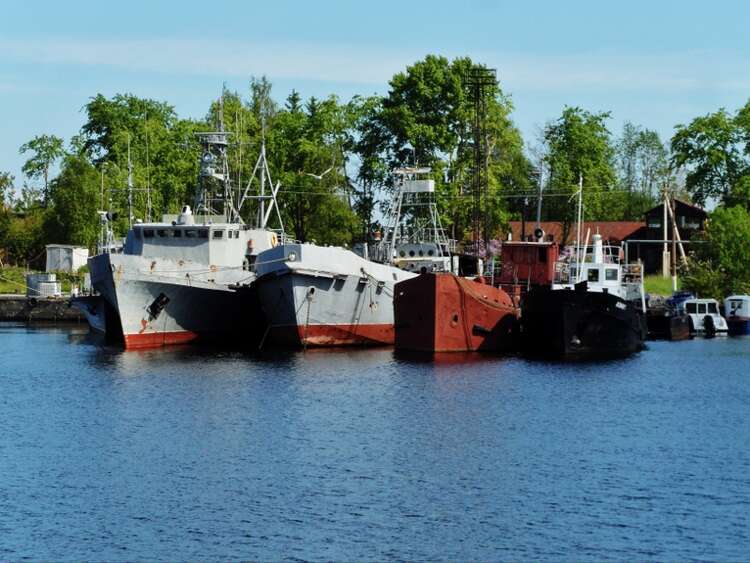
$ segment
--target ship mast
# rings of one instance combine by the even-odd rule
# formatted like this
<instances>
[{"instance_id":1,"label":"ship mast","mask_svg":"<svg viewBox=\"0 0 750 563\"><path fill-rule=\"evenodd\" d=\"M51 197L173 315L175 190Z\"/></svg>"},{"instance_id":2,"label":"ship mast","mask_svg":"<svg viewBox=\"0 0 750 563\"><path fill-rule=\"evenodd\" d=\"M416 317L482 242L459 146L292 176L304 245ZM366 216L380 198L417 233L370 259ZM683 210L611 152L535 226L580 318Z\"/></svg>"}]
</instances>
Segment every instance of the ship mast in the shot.
<instances>
[{"instance_id":1,"label":"ship mast","mask_svg":"<svg viewBox=\"0 0 750 563\"><path fill-rule=\"evenodd\" d=\"M241 223L239 211L234 204L228 162L228 138L231 133L224 131L223 108L223 94L219 101L217 130L212 132L204 132L196 134L202 149L201 162L199 176L199 189L196 195L195 207L197 215L203 214L206 221L210 221L211 216L221 215L222 220L231 223ZM212 184L218 181L223 188L223 193L215 193L211 188ZM218 206L222 206L219 213Z\"/></svg>"}]
</instances>

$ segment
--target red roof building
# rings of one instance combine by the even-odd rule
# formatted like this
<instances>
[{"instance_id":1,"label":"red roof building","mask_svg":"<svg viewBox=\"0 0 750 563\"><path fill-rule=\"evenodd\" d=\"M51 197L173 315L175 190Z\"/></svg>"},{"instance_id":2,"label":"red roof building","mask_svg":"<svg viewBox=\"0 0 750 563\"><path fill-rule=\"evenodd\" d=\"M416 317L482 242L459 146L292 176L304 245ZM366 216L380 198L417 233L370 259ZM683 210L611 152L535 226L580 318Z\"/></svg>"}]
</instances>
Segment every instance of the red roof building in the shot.
<instances>
[{"instance_id":1,"label":"red roof building","mask_svg":"<svg viewBox=\"0 0 750 563\"><path fill-rule=\"evenodd\" d=\"M582 236L585 240L587 230L591 229L589 237L597 232L601 235L603 240L612 243L619 243L628 238L637 231L647 226L644 221L600 221L596 222L583 222ZM569 228L566 240L563 240L563 222L541 222L540 226L543 231L545 240L550 240L562 245L575 243L576 223L572 223ZM510 240L522 241L522 221L510 221ZM526 238L532 237L537 223L533 221L525 221L525 232Z\"/></svg>"}]
</instances>

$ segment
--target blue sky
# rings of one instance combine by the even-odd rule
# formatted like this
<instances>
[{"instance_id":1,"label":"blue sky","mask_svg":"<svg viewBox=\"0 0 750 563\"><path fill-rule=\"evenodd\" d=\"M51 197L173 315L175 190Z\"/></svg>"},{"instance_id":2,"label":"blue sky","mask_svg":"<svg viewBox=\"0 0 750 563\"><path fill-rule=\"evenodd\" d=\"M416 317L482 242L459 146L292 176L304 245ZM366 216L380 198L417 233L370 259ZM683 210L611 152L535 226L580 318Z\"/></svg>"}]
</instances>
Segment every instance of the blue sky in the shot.
<instances>
[{"instance_id":1,"label":"blue sky","mask_svg":"<svg viewBox=\"0 0 750 563\"><path fill-rule=\"evenodd\" d=\"M667 139L675 125L723 106L734 111L750 99L750 3L739 1L656 0L539 2L475 1L348 2L344 1L299 2L203 1L184 0L177 2L130 0L125 2L37 1L3 2L0 29L0 170L10 170L21 182L19 146L36 134L51 133L68 139L83 125L82 107L92 95L125 92L171 102L181 116L202 117L224 84L245 93L249 76L266 74L274 84L274 96L282 100L293 87L306 96L336 94L345 99L355 94L386 93L389 77L430 52L452 57L465 55L496 68L504 90L512 95L515 107L513 118L531 143L543 124L559 115L564 105L577 105L593 111L612 111L611 130L616 134L626 119L656 130Z\"/></svg>"}]
</instances>

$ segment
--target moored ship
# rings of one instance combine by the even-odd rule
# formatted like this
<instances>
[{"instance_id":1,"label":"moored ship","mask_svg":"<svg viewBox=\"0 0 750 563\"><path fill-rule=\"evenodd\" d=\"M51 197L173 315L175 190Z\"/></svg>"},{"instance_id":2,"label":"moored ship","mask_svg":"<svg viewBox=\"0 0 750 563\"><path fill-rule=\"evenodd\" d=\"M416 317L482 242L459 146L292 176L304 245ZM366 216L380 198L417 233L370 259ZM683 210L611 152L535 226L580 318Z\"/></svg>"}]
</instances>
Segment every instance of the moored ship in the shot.
<instances>
[{"instance_id":1,"label":"moored ship","mask_svg":"<svg viewBox=\"0 0 750 563\"><path fill-rule=\"evenodd\" d=\"M394 284L417 275L389 265L369 261L344 248L319 246L312 244L291 243L276 247L260 255L255 266L257 291L268 323L267 342L291 347L366 345L389 345L394 343L393 310Z\"/></svg>"},{"instance_id":2,"label":"moored ship","mask_svg":"<svg viewBox=\"0 0 750 563\"><path fill-rule=\"evenodd\" d=\"M643 349L647 333L642 271L640 265L621 265L619 248L607 248L611 251L605 256L601 235L594 234L592 252L588 255L585 248L575 250L558 261L555 282L551 287L540 286L529 291L522 303L522 349L527 356L554 359L577 360L624 357Z\"/></svg>"},{"instance_id":3,"label":"moored ship","mask_svg":"<svg viewBox=\"0 0 750 563\"><path fill-rule=\"evenodd\" d=\"M724 304L724 310L729 335L743 335L750 334L750 296L746 295L733 295L726 298Z\"/></svg>"},{"instance_id":4,"label":"moored ship","mask_svg":"<svg viewBox=\"0 0 750 563\"><path fill-rule=\"evenodd\" d=\"M394 312L396 327L395 345L397 350L424 352L491 351L496 352L508 352L515 348L515 338L519 311L510 296L503 290L484 283L482 278L470 279L446 272L442 273L426 273L397 284L394 302Z\"/></svg>"},{"instance_id":5,"label":"moored ship","mask_svg":"<svg viewBox=\"0 0 750 563\"><path fill-rule=\"evenodd\" d=\"M450 246L440 227L434 200L434 181L418 178L431 170L420 168L396 169L397 185L385 223L385 235L374 250L375 260L369 260L344 248L295 243L286 244L262 253L256 262L257 288L268 325L266 343L295 347L365 345L392 345L395 339L393 298L395 283L416 277L419 272L436 272L449 268L451 263Z\"/></svg>"},{"instance_id":6,"label":"moored ship","mask_svg":"<svg viewBox=\"0 0 750 563\"><path fill-rule=\"evenodd\" d=\"M118 253L109 248L89 260L92 286L103 298L106 310L108 338L120 338L126 348L146 348L190 342L199 339L225 342L234 339L248 339L263 331L263 318L253 290L238 291L237 287L250 285L255 277L250 267L259 253L275 246L283 235L281 221L276 202L277 185L266 194L265 184L270 178L263 145L254 170L262 175L260 195L248 196L253 179L243 191L235 193L230 184L227 154L228 136L220 120L218 131L197 134L203 148L195 215L187 205L176 218L157 223L137 223L131 226L122 250ZM244 223L240 213L244 201L250 198L259 201L255 228ZM278 232L266 227L274 208L279 222Z\"/></svg>"}]
</instances>

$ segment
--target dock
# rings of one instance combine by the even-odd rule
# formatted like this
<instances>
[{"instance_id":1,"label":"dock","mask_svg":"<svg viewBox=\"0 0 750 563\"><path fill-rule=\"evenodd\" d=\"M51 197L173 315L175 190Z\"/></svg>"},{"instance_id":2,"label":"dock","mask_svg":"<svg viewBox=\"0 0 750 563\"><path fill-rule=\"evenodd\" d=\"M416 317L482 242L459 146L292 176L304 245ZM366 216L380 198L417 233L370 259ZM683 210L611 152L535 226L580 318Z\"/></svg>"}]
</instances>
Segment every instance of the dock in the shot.
<instances>
[{"instance_id":1,"label":"dock","mask_svg":"<svg viewBox=\"0 0 750 563\"><path fill-rule=\"evenodd\" d=\"M0 294L0 321L21 322L87 322L80 310L70 307L68 297L28 297L24 295Z\"/></svg>"}]
</instances>

